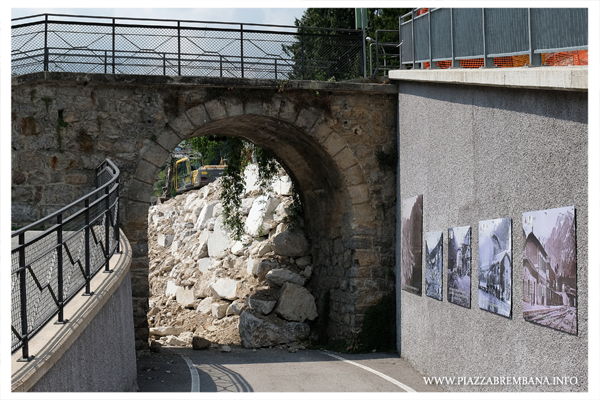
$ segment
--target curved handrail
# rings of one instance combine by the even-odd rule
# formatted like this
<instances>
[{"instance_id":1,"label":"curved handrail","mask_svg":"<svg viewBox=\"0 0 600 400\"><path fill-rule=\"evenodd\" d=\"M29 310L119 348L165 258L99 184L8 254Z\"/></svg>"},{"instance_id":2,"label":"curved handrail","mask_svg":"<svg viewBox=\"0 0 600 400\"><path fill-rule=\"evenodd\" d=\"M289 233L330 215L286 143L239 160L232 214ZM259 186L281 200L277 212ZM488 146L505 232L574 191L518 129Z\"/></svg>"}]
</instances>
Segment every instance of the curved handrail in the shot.
<instances>
[{"instance_id":1,"label":"curved handrail","mask_svg":"<svg viewBox=\"0 0 600 400\"><path fill-rule=\"evenodd\" d=\"M64 305L80 290L85 287L85 295L93 295L90 291L90 279L103 267L109 272L109 259L119 248L119 192L120 170L111 160L107 159L96 170L95 189L72 203L49 215L12 233L11 237L13 242L11 253L11 276L12 286L11 329L12 333L11 353L23 348L22 361L28 361L33 357L28 354L28 340L58 313L58 323L66 323L63 314Z\"/></svg>"}]
</instances>

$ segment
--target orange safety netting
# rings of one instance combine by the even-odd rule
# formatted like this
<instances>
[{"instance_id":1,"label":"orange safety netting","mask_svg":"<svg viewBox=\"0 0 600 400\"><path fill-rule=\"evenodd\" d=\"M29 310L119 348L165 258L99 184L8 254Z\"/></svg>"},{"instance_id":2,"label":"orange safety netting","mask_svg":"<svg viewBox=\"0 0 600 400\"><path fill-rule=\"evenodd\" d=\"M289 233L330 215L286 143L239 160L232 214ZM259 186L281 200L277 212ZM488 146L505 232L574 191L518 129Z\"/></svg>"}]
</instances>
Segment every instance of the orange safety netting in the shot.
<instances>
[{"instance_id":1,"label":"orange safety netting","mask_svg":"<svg viewBox=\"0 0 600 400\"><path fill-rule=\"evenodd\" d=\"M542 54L542 65L553 66L569 66L588 65L588 50L581 50L577 51L562 52ZM521 67L529 64L529 55L498 57L494 58L494 66L502 68L511 67ZM479 59L460 60L460 68L480 68L484 65L483 58L477 58ZM448 61L440 61L436 62L437 68L442 69L446 69L452 67L452 63L449 59ZM426 69L430 68L430 63L425 61L424 65Z\"/></svg>"}]
</instances>

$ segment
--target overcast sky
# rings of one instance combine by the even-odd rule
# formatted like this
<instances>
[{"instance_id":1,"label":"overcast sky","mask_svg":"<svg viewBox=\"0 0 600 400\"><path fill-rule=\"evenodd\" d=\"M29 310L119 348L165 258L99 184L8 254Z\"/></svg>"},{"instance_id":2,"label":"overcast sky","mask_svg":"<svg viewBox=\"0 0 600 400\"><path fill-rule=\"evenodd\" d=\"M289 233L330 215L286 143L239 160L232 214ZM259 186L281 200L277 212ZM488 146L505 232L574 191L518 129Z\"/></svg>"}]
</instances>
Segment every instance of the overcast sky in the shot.
<instances>
[{"instance_id":1,"label":"overcast sky","mask_svg":"<svg viewBox=\"0 0 600 400\"><path fill-rule=\"evenodd\" d=\"M44 13L67 14L93 16L126 17L168 19L203 21L236 22L281 25L294 25L294 20L301 17L305 8L218 8L92 8L11 8L11 18L15 18ZM246 7L251 6L252 2L246 2ZM221 5L227 5L227 2L222 2Z\"/></svg>"}]
</instances>

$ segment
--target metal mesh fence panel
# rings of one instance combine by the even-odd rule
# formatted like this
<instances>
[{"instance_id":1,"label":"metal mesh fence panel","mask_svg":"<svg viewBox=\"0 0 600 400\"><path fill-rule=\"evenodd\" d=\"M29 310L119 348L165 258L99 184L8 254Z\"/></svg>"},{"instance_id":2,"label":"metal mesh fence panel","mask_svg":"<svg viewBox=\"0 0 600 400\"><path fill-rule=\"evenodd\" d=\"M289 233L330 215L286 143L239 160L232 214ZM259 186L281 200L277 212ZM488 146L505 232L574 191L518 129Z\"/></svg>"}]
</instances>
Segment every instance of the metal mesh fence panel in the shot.
<instances>
[{"instance_id":1,"label":"metal mesh fence panel","mask_svg":"<svg viewBox=\"0 0 600 400\"><path fill-rule=\"evenodd\" d=\"M105 23L80 21L74 16L68 21L53 21L63 16L48 14L50 20L33 23L17 23L12 26L12 74L17 75L46 70L51 71L153 75L174 75L274 79L350 79L362 76L361 52L362 48L362 37L360 31L244 24L203 23L190 21L151 20L132 24L113 21ZM216 27L227 24L227 28Z\"/></svg>"},{"instance_id":2,"label":"metal mesh fence panel","mask_svg":"<svg viewBox=\"0 0 600 400\"><path fill-rule=\"evenodd\" d=\"M453 9L454 38L454 44L455 48L454 53L456 58L471 58L483 56L483 36L482 32L483 26L482 13L482 9Z\"/></svg>"},{"instance_id":3,"label":"metal mesh fence panel","mask_svg":"<svg viewBox=\"0 0 600 400\"><path fill-rule=\"evenodd\" d=\"M431 20L431 56L433 60L446 59L450 59L452 55L451 9L437 9L430 12Z\"/></svg>"},{"instance_id":4,"label":"metal mesh fence panel","mask_svg":"<svg viewBox=\"0 0 600 400\"><path fill-rule=\"evenodd\" d=\"M414 17L414 20L400 24L403 64L413 64L412 55L414 51L416 63L423 63L425 68L430 68L429 49L431 45L431 59L436 62L437 68L452 68L452 57L459 61L460 68L480 68L484 66L511 67L519 67L532 64L541 65L587 65L588 30L588 16L587 9L516 9L512 8L468 9L458 9L416 9L402 18ZM529 55L533 54L542 54L531 61ZM414 39L411 24L414 23Z\"/></svg>"},{"instance_id":5,"label":"metal mesh fence panel","mask_svg":"<svg viewBox=\"0 0 600 400\"><path fill-rule=\"evenodd\" d=\"M429 60L429 14L424 15L416 17L414 21L414 33L415 37L414 39L415 51L415 62L421 62Z\"/></svg>"},{"instance_id":6,"label":"metal mesh fence panel","mask_svg":"<svg viewBox=\"0 0 600 400\"><path fill-rule=\"evenodd\" d=\"M486 48L488 55L497 55L512 54L520 52L529 52L528 9L496 9L485 9Z\"/></svg>"},{"instance_id":7,"label":"metal mesh fence panel","mask_svg":"<svg viewBox=\"0 0 600 400\"><path fill-rule=\"evenodd\" d=\"M411 20L400 25L400 39L402 43L401 49L401 53L402 63L411 63L414 61L413 54L414 43L413 38L413 21Z\"/></svg>"},{"instance_id":8,"label":"metal mesh fence panel","mask_svg":"<svg viewBox=\"0 0 600 400\"><path fill-rule=\"evenodd\" d=\"M531 12L532 38L533 48L538 52L558 52L578 48L587 48L588 42L588 14L587 9L583 8L579 9L564 9L560 8L550 9L537 9L533 8Z\"/></svg>"},{"instance_id":9,"label":"metal mesh fence panel","mask_svg":"<svg viewBox=\"0 0 600 400\"><path fill-rule=\"evenodd\" d=\"M11 273L11 348L13 352L23 346L25 354L25 342L58 313L61 319L61 301L66 302L84 287L89 278L102 268L118 246L118 235L116 231L118 216L118 180L119 170L108 159L98 171L97 181L102 183L99 189L51 215L12 234ZM111 230L107 240L107 222ZM105 195L105 188L112 188L111 192ZM87 258L89 262L89 276L86 270ZM86 243L86 229L89 233L89 239Z\"/></svg>"}]
</instances>

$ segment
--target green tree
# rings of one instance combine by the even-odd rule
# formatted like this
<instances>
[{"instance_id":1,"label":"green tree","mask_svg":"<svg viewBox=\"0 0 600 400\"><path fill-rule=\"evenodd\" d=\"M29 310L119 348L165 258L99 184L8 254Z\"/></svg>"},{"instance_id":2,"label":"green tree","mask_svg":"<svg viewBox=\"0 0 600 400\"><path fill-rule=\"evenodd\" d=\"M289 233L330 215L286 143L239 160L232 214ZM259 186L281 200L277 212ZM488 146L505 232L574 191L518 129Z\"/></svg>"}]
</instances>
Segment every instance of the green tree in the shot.
<instances>
[{"instance_id":1,"label":"green tree","mask_svg":"<svg viewBox=\"0 0 600 400\"><path fill-rule=\"evenodd\" d=\"M295 19L295 25L299 28L295 43L291 45L283 45L284 50L294 61L293 71L288 79L323 80L346 80L362 76L362 62L361 33L354 30L354 9L334 8L308 8L300 19ZM331 29L345 29L345 31Z\"/></svg>"},{"instance_id":2,"label":"green tree","mask_svg":"<svg viewBox=\"0 0 600 400\"><path fill-rule=\"evenodd\" d=\"M293 59L295 63L290 79L334 80L343 80L362 77L362 33L346 31L332 31L328 29L344 29L351 30L355 29L355 8L308 8L300 19L295 19L295 24L298 28L297 42L292 45L284 45L284 49ZM369 8L367 12L367 25L364 34L375 39L375 32L380 29L396 31L394 32L382 32L377 36L378 42L398 42L399 18L411 9L391 8ZM380 50L380 60L385 50L387 65L399 66L398 57L399 48L394 46ZM367 45L367 70L370 64L368 44ZM375 69L376 59L372 61ZM361 37L356 40L357 34Z\"/></svg>"}]
</instances>

